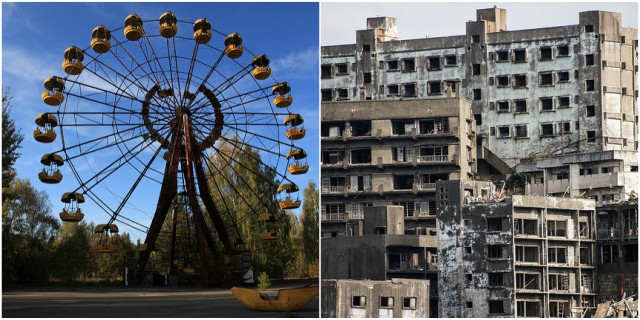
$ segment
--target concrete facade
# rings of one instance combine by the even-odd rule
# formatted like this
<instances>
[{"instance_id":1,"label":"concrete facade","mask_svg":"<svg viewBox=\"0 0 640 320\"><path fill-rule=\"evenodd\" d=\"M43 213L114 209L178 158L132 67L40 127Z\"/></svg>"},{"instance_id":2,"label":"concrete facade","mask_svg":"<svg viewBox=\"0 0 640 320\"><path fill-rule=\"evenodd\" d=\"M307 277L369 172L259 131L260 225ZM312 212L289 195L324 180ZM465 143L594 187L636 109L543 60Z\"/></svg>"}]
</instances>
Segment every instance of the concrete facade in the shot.
<instances>
[{"instance_id":1,"label":"concrete facade","mask_svg":"<svg viewBox=\"0 0 640 320\"><path fill-rule=\"evenodd\" d=\"M429 298L430 285L428 280L405 279L396 278L386 281L362 280L322 280L321 289L321 317L326 318L428 318L430 313Z\"/></svg>"},{"instance_id":2,"label":"concrete facade","mask_svg":"<svg viewBox=\"0 0 640 320\"><path fill-rule=\"evenodd\" d=\"M521 159L547 154L612 150L638 150L637 119L637 29L621 27L622 14L602 11L580 12L579 24L538 29L507 31L507 10L495 8L477 10L476 20L466 23L466 34L434 38L399 40L395 17L367 18L367 29L356 31L355 44L321 47L321 93L324 107L331 101L344 101L436 99L452 94L470 101L478 129L478 150L485 146L512 167Z\"/></svg>"},{"instance_id":3,"label":"concrete facade","mask_svg":"<svg viewBox=\"0 0 640 320\"><path fill-rule=\"evenodd\" d=\"M438 290L440 294L439 317L581 317L588 308L595 306L596 279L595 274L595 241L596 237L595 204L594 200L527 196L502 197L488 182L443 181L437 183L438 197L444 200L439 208L438 231Z\"/></svg>"}]
</instances>

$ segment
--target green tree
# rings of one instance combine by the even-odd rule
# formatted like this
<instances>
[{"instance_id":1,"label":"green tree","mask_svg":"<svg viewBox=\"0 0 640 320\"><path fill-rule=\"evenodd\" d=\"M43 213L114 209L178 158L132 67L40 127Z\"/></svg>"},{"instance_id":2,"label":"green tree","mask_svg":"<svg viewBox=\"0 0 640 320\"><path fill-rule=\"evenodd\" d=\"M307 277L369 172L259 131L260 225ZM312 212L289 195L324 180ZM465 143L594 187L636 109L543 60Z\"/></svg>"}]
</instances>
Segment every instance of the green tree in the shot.
<instances>
[{"instance_id":1,"label":"green tree","mask_svg":"<svg viewBox=\"0 0 640 320\"><path fill-rule=\"evenodd\" d=\"M13 106L11 102L12 98L9 94L9 87L5 87L2 94L2 189L2 196L3 202L9 196L7 187L9 187L14 180L16 174L14 165L20 154L18 151L20 145L24 138L19 129L16 128L14 120L10 116L11 111Z\"/></svg>"},{"instance_id":2,"label":"green tree","mask_svg":"<svg viewBox=\"0 0 640 320\"><path fill-rule=\"evenodd\" d=\"M318 261L319 251L319 221L318 217L319 203L319 197L318 190L315 183L313 181L309 181L308 185L304 190L304 198L301 216L303 249L305 254L306 262L310 264Z\"/></svg>"},{"instance_id":3,"label":"green tree","mask_svg":"<svg viewBox=\"0 0 640 320\"><path fill-rule=\"evenodd\" d=\"M77 223L65 222L61 233L57 240L55 251L54 263L55 267L53 275L57 278L69 284L76 280L82 275L86 275L90 267L93 256L93 252L90 245L90 236L87 225L83 222Z\"/></svg>"},{"instance_id":4,"label":"green tree","mask_svg":"<svg viewBox=\"0 0 640 320\"><path fill-rule=\"evenodd\" d=\"M135 267L136 257L136 248L127 232L120 235L113 235L109 240L109 245L115 250L114 253L100 253L96 255L97 264L101 277L106 277L109 281L122 275L123 266Z\"/></svg>"}]
</instances>

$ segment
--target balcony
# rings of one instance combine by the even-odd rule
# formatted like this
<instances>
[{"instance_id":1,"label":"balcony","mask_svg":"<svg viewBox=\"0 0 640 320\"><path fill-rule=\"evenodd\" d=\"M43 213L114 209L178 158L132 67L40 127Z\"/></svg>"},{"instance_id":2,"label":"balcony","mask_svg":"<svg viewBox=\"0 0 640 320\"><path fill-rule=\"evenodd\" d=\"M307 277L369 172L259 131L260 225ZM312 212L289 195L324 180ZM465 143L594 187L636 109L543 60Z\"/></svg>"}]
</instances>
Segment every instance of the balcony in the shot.
<instances>
[{"instance_id":1,"label":"balcony","mask_svg":"<svg viewBox=\"0 0 640 320\"><path fill-rule=\"evenodd\" d=\"M346 192L347 188L346 186L323 186L321 189L322 194L342 194Z\"/></svg>"},{"instance_id":2,"label":"balcony","mask_svg":"<svg viewBox=\"0 0 640 320\"><path fill-rule=\"evenodd\" d=\"M349 212L349 218L352 220L362 220L364 219L364 215L363 211L352 211L354 212Z\"/></svg>"},{"instance_id":3,"label":"balcony","mask_svg":"<svg viewBox=\"0 0 640 320\"><path fill-rule=\"evenodd\" d=\"M625 182L625 176L624 172L613 172L611 173L597 174L581 176L579 178L578 184L580 189L601 188L607 188L611 187L624 186Z\"/></svg>"},{"instance_id":4,"label":"balcony","mask_svg":"<svg viewBox=\"0 0 640 320\"><path fill-rule=\"evenodd\" d=\"M562 179L560 180L548 180L547 185L547 193L564 193L569 187L569 179Z\"/></svg>"},{"instance_id":5,"label":"balcony","mask_svg":"<svg viewBox=\"0 0 640 320\"><path fill-rule=\"evenodd\" d=\"M345 216L345 213L321 213L321 221L340 221L344 220Z\"/></svg>"},{"instance_id":6,"label":"balcony","mask_svg":"<svg viewBox=\"0 0 640 320\"><path fill-rule=\"evenodd\" d=\"M414 190L421 191L435 191L436 187L436 184L434 183L430 183L420 182L418 183L414 183Z\"/></svg>"},{"instance_id":7,"label":"balcony","mask_svg":"<svg viewBox=\"0 0 640 320\"><path fill-rule=\"evenodd\" d=\"M597 232L598 236L598 240L607 240L607 239L611 240L615 240L619 238L620 234L619 230L614 228L609 228L611 229L598 229Z\"/></svg>"},{"instance_id":8,"label":"balcony","mask_svg":"<svg viewBox=\"0 0 640 320\"><path fill-rule=\"evenodd\" d=\"M450 162L449 156L447 155L424 155L426 156L420 155L422 156L418 156L418 163L427 163L446 162Z\"/></svg>"}]
</instances>

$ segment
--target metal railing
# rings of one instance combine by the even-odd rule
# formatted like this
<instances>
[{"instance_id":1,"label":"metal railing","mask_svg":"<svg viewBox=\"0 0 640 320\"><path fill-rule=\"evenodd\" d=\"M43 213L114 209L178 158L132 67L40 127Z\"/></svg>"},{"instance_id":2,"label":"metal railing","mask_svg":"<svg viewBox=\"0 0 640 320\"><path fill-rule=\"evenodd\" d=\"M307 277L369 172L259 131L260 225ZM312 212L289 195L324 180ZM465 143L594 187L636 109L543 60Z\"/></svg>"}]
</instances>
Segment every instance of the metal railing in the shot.
<instances>
[{"instance_id":1,"label":"metal railing","mask_svg":"<svg viewBox=\"0 0 640 320\"><path fill-rule=\"evenodd\" d=\"M418 161L421 162L448 162L450 161L448 155L425 155L427 156L420 155L422 156L418 156Z\"/></svg>"}]
</instances>

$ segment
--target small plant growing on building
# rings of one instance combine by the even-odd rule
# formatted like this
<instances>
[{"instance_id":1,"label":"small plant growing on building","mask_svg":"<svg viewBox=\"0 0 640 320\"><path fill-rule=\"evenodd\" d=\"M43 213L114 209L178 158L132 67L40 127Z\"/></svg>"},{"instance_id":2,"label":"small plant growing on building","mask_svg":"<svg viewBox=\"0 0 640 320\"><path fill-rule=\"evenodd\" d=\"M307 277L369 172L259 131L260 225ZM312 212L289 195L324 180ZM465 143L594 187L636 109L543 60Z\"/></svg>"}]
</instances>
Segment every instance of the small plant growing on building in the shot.
<instances>
[{"instance_id":1,"label":"small plant growing on building","mask_svg":"<svg viewBox=\"0 0 640 320\"><path fill-rule=\"evenodd\" d=\"M258 276L258 288L261 290L266 290L266 289L270 288L271 284L268 274L265 272L261 272Z\"/></svg>"}]
</instances>

